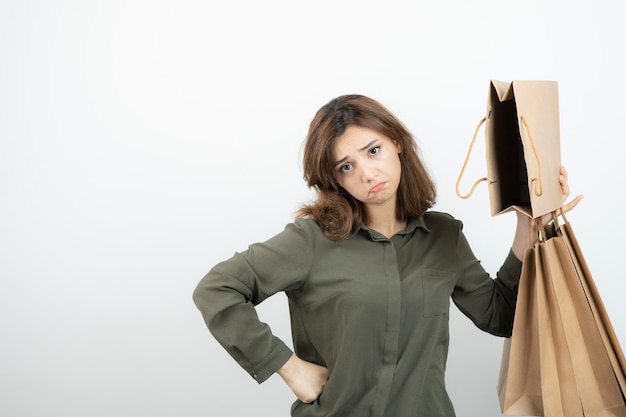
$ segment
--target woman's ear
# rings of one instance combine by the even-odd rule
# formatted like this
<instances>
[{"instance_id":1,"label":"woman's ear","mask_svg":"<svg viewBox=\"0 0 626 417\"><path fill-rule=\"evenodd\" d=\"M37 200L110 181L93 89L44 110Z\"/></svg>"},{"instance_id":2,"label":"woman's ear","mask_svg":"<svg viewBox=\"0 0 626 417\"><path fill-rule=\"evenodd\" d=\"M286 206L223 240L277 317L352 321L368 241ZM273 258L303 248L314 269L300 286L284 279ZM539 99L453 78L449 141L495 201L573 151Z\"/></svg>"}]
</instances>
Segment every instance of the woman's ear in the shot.
<instances>
[{"instance_id":1,"label":"woman's ear","mask_svg":"<svg viewBox=\"0 0 626 417\"><path fill-rule=\"evenodd\" d=\"M396 148L398 154L402 153L402 145L397 141L392 139L392 141L394 144Z\"/></svg>"}]
</instances>

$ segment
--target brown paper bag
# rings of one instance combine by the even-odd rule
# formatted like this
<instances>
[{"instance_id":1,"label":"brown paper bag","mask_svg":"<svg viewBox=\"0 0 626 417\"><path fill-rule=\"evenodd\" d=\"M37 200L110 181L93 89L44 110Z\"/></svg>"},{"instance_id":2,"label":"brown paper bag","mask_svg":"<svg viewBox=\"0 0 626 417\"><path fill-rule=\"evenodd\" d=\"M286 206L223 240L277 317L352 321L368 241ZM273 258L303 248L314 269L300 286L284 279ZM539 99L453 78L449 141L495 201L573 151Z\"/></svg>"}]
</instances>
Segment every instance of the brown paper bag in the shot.
<instances>
[{"instance_id":1,"label":"brown paper bag","mask_svg":"<svg viewBox=\"0 0 626 417\"><path fill-rule=\"evenodd\" d=\"M581 394L581 400L586 417L603 416L626 417L625 376L626 361L617 338L574 233L571 225L563 215L565 222L562 226L558 226L558 218L555 219L560 236L555 240L551 249L559 258L568 260L561 263L567 268L572 268L576 274L564 271L564 277L569 280L567 288L561 285L559 294L565 299L565 303L560 302L560 308L564 311L570 310L570 315L577 314L576 327L569 323L572 328L569 332L572 339L579 339L570 347L578 349L579 353L572 352L572 355L581 356L586 355L590 360L577 362L576 376ZM568 304L568 297L563 297L568 291L575 308ZM580 306L587 308L576 308Z\"/></svg>"},{"instance_id":2,"label":"brown paper bag","mask_svg":"<svg viewBox=\"0 0 626 417\"><path fill-rule=\"evenodd\" d=\"M626 359L622 350L620 344L598 290L571 225L567 220L563 214L562 216L565 221L561 228L568 249L575 262L575 266L581 276L581 282L588 301L602 338L605 347L611 361L612 366L621 389L622 393L626 393Z\"/></svg>"},{"instance_id":3,"label":"brown paper bag","mask_svg":"<svg viewBox=\"0 0 626 417\"><path fill-rule=\"evenodd\" d=\"M576 384L573 359L568 348L568 341L563 323L564 319L556 299L551 274L551 260L546 250L545 234L543 239L535 244L534 251L537 274L538 313L539 355L541 378L540 384L542 393L543 416L550 417L583 417L583 410L580 404L578 388Z\"/></svg>"},{"instance_id":4,"label":"brown paper bag","mask_svg":"<svg viewBox=\"0 0 626 417\"><path fill-rule=\"evenodd\" d=\"M528 249L525 253L518 290L515 319L511 337L504 340L501 368L497 387L501 407L503 414L534 416L543 416L543 409L539 355L538 314L536 275L534 253L533 249Z\"/></svg>"},{"instance_id":5,"label":"brown paper bag","mask_svg":"<svg viewBox=\"0 0 626 417\"><path fill-rule=\"evenodd\" d=\"M563 324L552 287L547 285L549 270L546 269L544 239L525 252L520 280L512 338L505 340L498 389L502 414L513 415L561 417L584 417L575 380L572 360L569 354L563 354L563 350L568 350Z\"/></svg>"},{"instance_id":6,"label":"brown paper bag","mask_svg":"<svg viewBox=\"0 0 626 417\"><path fill-rule=\"evenodd\" d=\"M624 370L626 362L612 327L570 224L565 218L565 224L561 225L553 212L554 224L546 227L537 226L540 232L533 248L526 251L524 261L512 338L505 342L500 379L498 387L503 414L530 415L553 417L626 417L626 401L624 397ZM527 352L537 352L534 356Z\"/></svg>"},{"instance_id":7,"label":"brown paper bag","mask_svg":"<svg viewBox=\"0 0 626 417\"><path fill-rule=\"evenodd\" d=\"M553 321L559 321L558 326L564 336L561 344L555 344L557 355L562 358L569 357L573 367L573 375L563 375L559 382L571 383L573 392L562 393L564 405L574 404L578 410L581 406L585 417L619 416L626 415L624 400L615 376L612 365L601 337L600 332L586 297L575 263L568 250L565 240L560 234L539 245L546 274L545 284L548 289L548 309ZM572 412L565 412L564 416L569 416Z\"/></svg>"},{"instance_id":8,"label":"brown paper bag","mask_svg":"<svg viewBox=\"0 0 626 417\"><path fill-rule=\"evenodd\" d=\"M457 195L462 198L468 198L481 181L487 181L490 197L491 215L493 216L513 210L517 210L533 218L537 218L560 208L564 199L558 179L561 164L560 159L560 140L558 86L556 81L527 81L523 80L508 82L492 80L489 87L486 116L477 127L466 158L456 184ZM486 144L487 176L475 182L469 193L464 195L459 192L460 183L479 129L486 122L485 134Z\"/></svg>"}]
</instances>

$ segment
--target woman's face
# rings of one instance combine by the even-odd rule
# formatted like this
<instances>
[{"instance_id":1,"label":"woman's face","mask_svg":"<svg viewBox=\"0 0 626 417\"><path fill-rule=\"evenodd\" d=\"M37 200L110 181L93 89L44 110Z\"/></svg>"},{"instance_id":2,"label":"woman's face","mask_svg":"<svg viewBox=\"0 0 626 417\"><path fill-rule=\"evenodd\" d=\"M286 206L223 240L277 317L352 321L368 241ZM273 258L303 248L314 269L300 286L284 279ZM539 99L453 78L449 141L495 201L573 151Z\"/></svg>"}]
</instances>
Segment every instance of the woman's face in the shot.
<instances>
[{"instance_id":1,"label":"woman's face","mask_svg":"<svg viewBox=\"0 0 626 417\"><path fill-rule=\"evenodd\" d=\"M333 167L337 181L351 196L368 206L390 204L395 208L397 190L399 185L401 174L401 164L399 156L402 147L396 142L376 131L371 129L352 125L345 130L344 134L335 139L332 148Z\"/></svg>"}]
</instances>

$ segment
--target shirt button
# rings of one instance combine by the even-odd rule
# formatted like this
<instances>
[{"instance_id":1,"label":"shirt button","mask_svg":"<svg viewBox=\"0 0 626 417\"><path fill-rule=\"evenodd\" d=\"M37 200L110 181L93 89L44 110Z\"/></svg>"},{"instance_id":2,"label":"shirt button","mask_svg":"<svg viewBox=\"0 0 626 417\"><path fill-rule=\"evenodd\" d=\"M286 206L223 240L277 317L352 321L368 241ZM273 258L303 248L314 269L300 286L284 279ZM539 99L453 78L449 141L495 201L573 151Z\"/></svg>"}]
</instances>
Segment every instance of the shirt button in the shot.
<instances>
[{"instance_id":1,"label":"shirt button","mask_svg":"<svg viewBox=\"0 0 626 417\"><path fill-rule=\"evenodd\" d=\"M258 379L258 375L256 374L254 374L252 375L254 379Z\"/></svg>"}]
</instances>

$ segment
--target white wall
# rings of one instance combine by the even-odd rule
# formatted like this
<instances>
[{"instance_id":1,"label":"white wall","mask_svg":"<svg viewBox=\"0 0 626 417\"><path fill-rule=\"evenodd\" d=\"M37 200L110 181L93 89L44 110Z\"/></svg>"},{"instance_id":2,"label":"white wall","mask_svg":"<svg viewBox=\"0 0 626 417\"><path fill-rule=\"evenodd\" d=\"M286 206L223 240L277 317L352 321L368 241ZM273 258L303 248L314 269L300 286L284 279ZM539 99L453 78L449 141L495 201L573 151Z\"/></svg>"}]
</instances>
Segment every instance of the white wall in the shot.
<instances>
[{"instance_id":1,"label":"white wall","mask_svg":"<svg viewBox=\"0 0 626 417\"><path fill-rule=\"evenodd\" d=\"M380 100L399 116L415 134L440 189L437 208L461 218L474 249L487 268L495 273L512 238L514 214L490 218L485 186L466 202L454 196L454 183L475 126L484 112L489 79L548 79L560 82L562 154L574 193L586 194L582 204L570 215L621 342L626 344L623 300L626 288L621 259L626 226L621 218L624 205L624 99L625 95L623 45L626 34L617 1L338 1L104 1L1 1L0 7L0 415L9 417L192 416L287 416L292 395L277 376L258 387L209 335L190 297L194 287L211 266L252 242L266 239L283 228L299 205L313 197L301 179L300 148L314 111L330 99L343 93L362 93ZM495 387L500 364L501 340L480 332L454 310L451 317L452 339L447 382L459 416L500 416ZM285 298L281 294L261 306L260 313L280 337L290 340ZM484 175L484 148L479 144L467 174L468 179Z\"/></svg>"}]
</instances>

